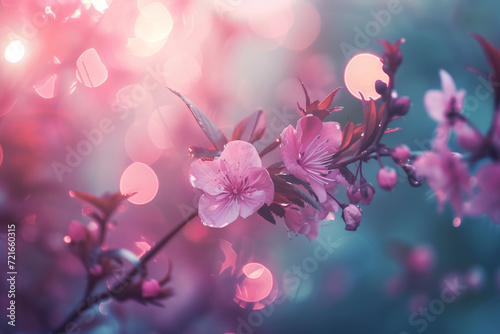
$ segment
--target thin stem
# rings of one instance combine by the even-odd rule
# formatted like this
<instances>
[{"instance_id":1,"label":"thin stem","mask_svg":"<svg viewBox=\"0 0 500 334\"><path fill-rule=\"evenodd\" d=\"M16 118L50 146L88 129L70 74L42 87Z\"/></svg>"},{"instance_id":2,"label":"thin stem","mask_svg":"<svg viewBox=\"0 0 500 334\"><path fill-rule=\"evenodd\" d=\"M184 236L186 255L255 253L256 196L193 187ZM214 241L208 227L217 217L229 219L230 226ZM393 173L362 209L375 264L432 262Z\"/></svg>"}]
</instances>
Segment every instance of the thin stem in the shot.
<instances>
[{"instance_id":1,"label":"thin stem","mask_svg":"<svg viewBox=\"0 0 500 334\"><path fill-rule=\"evenodd\" d=\"M67 328L74 328L74 321L79 317L81 313L100 302L110 298L118 294L132 282L134 277L139 273L139 268L142 268L186 225L198 215L198 211L196 211L178 225L169 233L162 238L158 243L142 256L137 266L133 268L118 282L110 289L100 293L94 297L84 296L82 302L78 304L74 311L70 314L61 326L56 329L54 333L65 333Z\"/></svg>"}]
</instances>

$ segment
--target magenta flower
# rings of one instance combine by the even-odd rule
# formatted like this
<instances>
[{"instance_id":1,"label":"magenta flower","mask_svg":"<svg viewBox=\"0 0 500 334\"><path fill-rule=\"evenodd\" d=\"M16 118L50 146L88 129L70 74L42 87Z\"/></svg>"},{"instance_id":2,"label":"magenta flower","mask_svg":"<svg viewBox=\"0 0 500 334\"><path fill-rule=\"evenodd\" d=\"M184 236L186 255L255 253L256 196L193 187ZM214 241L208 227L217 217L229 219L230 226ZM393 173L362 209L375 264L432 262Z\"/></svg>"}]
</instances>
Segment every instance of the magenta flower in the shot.
<instances>
[{"instance_id":1,"label":"magenta flower","mask_svg":"<svg viewBox=\"0 0 500 334\"><path fill-rule=\"evenodd\" d=\"M475 215L487 214L490 219L496 223L500 223L500 163L496 163L484 165L477 171L477 180L479 191L472 199L470 203L470 208L467 213Z\"/></svg>"},{"instance_id":2,"label":"magenta flower","mask_svg":"<svg viewBox=\"0 0 500 334\"><path fill-rule=\"evenodd\" d=\"M470 194L472 187L471 178L469 174L467 166L460 158L458 154L452 152L444 145L439 145L437 151L429 151L425 152L415 160L414 165L418 174L425 176L430 186L434 191L438 200L439 204L441 210L445 201L449 201L457 217L462 217L464 206L463 198L464 194Z\"/></svg>"},{"instance_id":3,"label":"magenta flower","mask_svg":"<svg viewBox=\"0 0 500 334\"><path fill-rule=\"evenodd\" d=\"M428 90L424 97L424 104L429 116L438 122L441 123L445 121L448 113L453 112L461 112L465 95L465 90L461 90L457 91L455 84L451 76L445 70L440 70L440 73L442 90Z\"/></svg>"},{"instance_id":4,"label":"magenta flower","mask_svg":"<svg viewBox=\"0 0 500 334\"><path fill-rule=\"evenodd\" d=\"M296 131L291 124L284 129L281 135L281 154L286 170L291 174L300 179L309 183L321 202L326 201L326 194L325 185L327 186L331 180L327 178L328 173L328 166L331 161L331 157L341 144L342 136L341 126L336 122L322 122L317 116L306 116L298 120Z\"/></svg>"},{"instance_id":5,"label":"magenta flower","mask_svg":"<svg viewBox=\"0 0 500 334\"><path fill-rule=\"evenodd\" d=\"M261 160L254 146L247 142L236 140L228 143L219 158L210 161L196 160L192 163L190 171L192 185L204 191L204 193L200 198L198 206L200 218L205 225L212 227L223 227L236 220L239 216L246 218L261 208L264 203L271 204L274 196L274 185L267 170L263 168Z\"/></svg>"}]
</instances>

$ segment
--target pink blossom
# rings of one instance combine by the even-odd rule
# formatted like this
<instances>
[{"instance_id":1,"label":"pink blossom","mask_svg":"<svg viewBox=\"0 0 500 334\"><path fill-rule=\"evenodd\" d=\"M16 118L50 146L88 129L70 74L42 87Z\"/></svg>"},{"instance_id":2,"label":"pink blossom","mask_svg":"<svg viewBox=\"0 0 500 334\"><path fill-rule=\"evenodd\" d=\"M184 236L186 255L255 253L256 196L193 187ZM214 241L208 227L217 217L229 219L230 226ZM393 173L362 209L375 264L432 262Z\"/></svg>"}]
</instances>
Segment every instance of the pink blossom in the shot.
<instances>
[{"instance_id":1,"label":"pink blossom","mask_svg":"<svg viewBox=\"0 0 500 334\"><path fill-rule=\"evenodd\" d=\"M264 203L271 204L274 196L274 185L267 170L263 168L261 160L254 146L247 142L236 140L228 143L219 158L210 161L196 160L192 163L190 171L192 185L204 191L199 201L199 214L203 223L211 227L223 227L236 220L239 216L246 218L257 211Z\"/></svg>"},{"instance_id":2,"label":"pink blossom","mask_svg":"<svg viewBox=\"0 0 500 334\"><path fill-rule=\"evenodd\" d=\"M439 203L440 209L442 209L444 202L448 200L453 208L456 216L461 217L464 209L463 195L471 192L471 180L467 166L461 159L458 154L452 152L444 145L440 144L436 151L427 151L417 158L414 165L418 174L423 175L427 180L430 186L434 191Z\"/></svg>"},{"instance_id":3,"label":"pink blossom","mask_svg":"<svg viewBox=\"0 0 500 334\"><path fill-rule=\"evenodd\" d=\"M447 118L447 114L451 112L461 112L465 95L465 90L461 90L457 91L455 84L451 76L445 70L440 70L440 73L442 90L428 90L424 97L424 105L430 117L440 123L444 122Z\"/></svg>"},{"instance_id":4,"label":"pink blossom","mask_svg":"<svg viewBox=\"0 0 500 334\"><path fill-rule=\"evenodd\" d=\"M468 213L472 215L477 215L486 214L492 220L497 223L500 223L500 163L485 164L479 169L476 176L479 190L477 194L471 200Z\"/></svg>"},{"instance_id":5,"label":"pink blossom","mask_svg":"<svg viewBox=\"0 0 500 334\"><path fill-rule=\"evenodd\" d=\"M358 206L351 204L350 204L343 209L342 217L346 225L344 230L352 231L356 231L360 224L362 217L362 209Z\"/></svg>"},{"instance_id":6,"label":"pink blossom","mask_svg":"<svg viewBox=\"0 0 500 334\"><path fill-rule=\"evenodd\" d=\"M146 281L146 280L142 282L141 288L142 292L142 297L146 298L149 297L156 297L160 291L160 286L158 281L154 279Z\"/></svg>"},{"instance_id":7,"label":"pink blossom","mask_svg":"<svg viewBox=\"0 0 500 334\"><path fill-rule=\"evenodd\" d=\"M398 178L396 171L393 168L385 166L378 171L377 176L377 183L380 188L389 191L393 190L397 184Z\"/></svg>"},{"instance_id":8,"label":"pink blossom","mask_svg":"<svg viewBox=\"0 0 500 334\"><path fill-rule=\"evenodd\" d=\"M287 171L291 174L300 179L309 183L321 202L326 201L326 193L325 186L331 181L327 178L328 172L328 166L331 161L331 157L341 144L342 136L341 126L336 122L322 122L317 116L306 116L298 120L296 130L291 125L284 129L281 135L281 155Z\"/></svg>"}]
</instances>

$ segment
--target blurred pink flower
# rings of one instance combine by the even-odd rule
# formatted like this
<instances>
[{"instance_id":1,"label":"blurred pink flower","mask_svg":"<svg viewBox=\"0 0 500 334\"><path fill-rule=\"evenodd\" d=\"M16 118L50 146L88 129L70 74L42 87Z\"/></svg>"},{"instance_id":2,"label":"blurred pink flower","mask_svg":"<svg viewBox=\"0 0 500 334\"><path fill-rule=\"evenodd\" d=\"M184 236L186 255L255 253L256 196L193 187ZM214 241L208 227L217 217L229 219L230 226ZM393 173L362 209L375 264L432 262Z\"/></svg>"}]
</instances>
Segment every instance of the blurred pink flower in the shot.
<instances>
[{"instance_id":1,"label":"blurred pink flower","mask_svg":"<svg viewBox=\"0 0 500 334\"><path fill-rule=\"evenodd\" d=\"M236 140L228 143L219 158L210 161L196 160L192 163L190 171L192 185L204 191L199 201L199 214L203 223L211 227L223 227L236 220L239 216L246 218L257 211L264 203L271 204L274 196L274 185L267 170L263 168L261 160L254 146L247 142Z\"/></svg>"},{"instance_id":2,"label":"blurred pink flower","mask_svg":"<svg viewBox=\"0 0 500 334\"><path fill-rule=\"evenodd\" d=\"M479 189L479 191L472 199L467 213L473 215L487 214L490 219L497 223L500 223L500 164L498 163L483 165L478 171L476 176Z\"/></svg>"},{"instance_id":3,"label":"blurred pink flower","mask_svg":"<svg viewBox=\"0 0 500 334\"><path fill-rule=\"evenodd\" d=\"M72 242L82 242L86 240L87 236L87 232L86 227L79 222L80 221L72 220L69 226L68 227L67 235L70 237Z\"/></svg>"},{"instance_id":4,"label":"blurred pink flower","mask_svg":"<svg viewBox=\"0 0 500 334\"><path fill-rule=\"evenodd\" d=\"M149 297L155 297L159 294L160 290L161 289L158 281L154 279L146 281L146 280L142 282L141 288L142 292L142 297L146 298Z\"/></svg>"},{"instance_id":5,"label":"blurred pink flower","mask_svg":"<svg viewBox=\"0 0 500 334\"><path fill-rule=\"evenodd\" d=\"M453 208L457 217L461 217L464 209L463 194L471 194L472 186L471 177L470 177L467 166L461 159L459 155L450 151L446 146L439 144L436 151L427 151L417 158L414 163L417 173L424 176L435 193L439 203L440 210L442 209L444 202L448 200Z\"/></svg>"},{"instance_id":6,"label":"blurred pink flower","mask_svg":"<svg viewBox=\"0 0 500 334\"><path fill-rule=\"evenodd\" d=\"M414 274L419 274L424 275L428 274L432 271L434 264L434 254L431 248L427 246L423 245L419 245L411 250L407 258L407 265L409 270Z\"/></svg>"},{"instance_id":7,"label":"blurred pink flower","mask_svg":"<svg viewBox=\"0 0 500 334\"><path fill-rule=\"evenodd\" d=\"M317 116L306 116L298 120L296 131L291 124L284 129L281 135L281 154L286 170L291 174L300 179L309 183L321 202L326 201L326 194L325 185L332 181L327 178L328 172L328 166L333 154L341 144L342 136L341 126L336 122L322 122Z\"/></svg>"},{"instance_id":8,"label":"blurred pink flower","mask_svg":"<svg viewBox=\"0 0 500 334\"><path fill-rule=\"evenodd\" d=\"M472 152L480 148L483 142L483 138L481 134L476 130L468 125L465 121L461 120L457 120L453 125L453 129L457 135L457 141L459 145L463 150Z\"/></svg>"},{"instance_id":9,"label":"blurred pink flower","mask_svg":"<svg viewBox=\"0 0 500 334\"><path fill-rule=\"evenodd\" d=\"M424 97L424 104L429 116L438 122L441 123L445 121L448 113L453 112L461 112L465 95L465 90L461 90L457 91L455 84L451 76L445 70L440 70L439 72L441 79L442 90L428 90Z\"/></svg>"}]
</instances>

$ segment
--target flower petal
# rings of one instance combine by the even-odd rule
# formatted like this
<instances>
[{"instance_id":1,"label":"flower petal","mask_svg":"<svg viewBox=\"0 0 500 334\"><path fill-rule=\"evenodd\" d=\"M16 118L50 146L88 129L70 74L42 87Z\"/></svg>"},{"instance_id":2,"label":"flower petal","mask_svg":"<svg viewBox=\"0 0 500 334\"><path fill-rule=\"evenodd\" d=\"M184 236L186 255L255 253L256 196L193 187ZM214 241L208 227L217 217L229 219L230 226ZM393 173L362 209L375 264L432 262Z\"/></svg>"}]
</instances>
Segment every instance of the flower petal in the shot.
<instances>
[{"instance_id":1,"label":"flower petal","mask_svg":"<svg viewBox=\"0 0 500 334\"><path fill-rule=\"evenodd\" d=\"M429 116L438 122L443 122L445 119L445 112L448 106L445 98L444 93L438 90L430 90L425 93L424 99L424 105L426 109Z\"/></svg>"},{"instance_id":2,"label":"flower petal","mask_svg":"<svg viewBox=\"0 0 500 334\"><path fill-rule=\"evenodd\" d=\"M251 167L262 167L262 162L256 149L253 145L245 141L235 140L226 144L225 148L222 152L220 158L226 164L221 164L221 169L225 172L232 174L232 176L241 175L246 175Z\"/></svg>"},{"instance_id":3,"label":"flower petal","mask_svg":"<svg viewBox=\"0 0 500 334\"><path fill-rule=\"evenodd\" d=\"M200 218L205 225L210 227L221 228L235 221L238 217L240 209L240 205L229 197L224 195L214 196L206 194L203 194L199 200L198 206Z\"/></svg>"},{"instance_id":4,"label":"flower petal","mask_svg":"<svg viewBox=\"0 0 500 334\"><path fill-rule=\"evenodd\" d=\"M191 182L194 187L198 188L211 195L217 195L221 193L223 189L221 184L220 165L220 160L217 158L212 161L195 160L191 165L190 172Z\"/></svg>"},{"instance_id":5,"label":"flower petal","mask_svg":"<svg viewBox=\"0 0 500 334\"><path fill-rule=\"evenodd\" d=\"M265 203L269 205L273 202L274 194L274 185L272 181L268 171L264 168L251 168L248 178L249 180L248 185L252 188L264 191L265 195ZM261 205L262 206L263 202Z\"/></svg>"},{"instance_id":6,"label":"flower petal","mask_svg":"<svg viewBox=\"0 0 500 334\"><path fill-rule=\"evenodd\" d=\"M297 136L301 145L298 150L303 150L309 146L312 142L320 133L323 128L323 123L318 117L314 116L306 116L298 120L297 125Z\"/></svg>"},{"instance_id":7,"label":"flower petal","mask_svg":"<svg viewBox=\"0 0 500 334\"><path fill-rule=\"evenodd\" d=\"M443 92L444 92L445 98L447 101L453 97L456 93L456 87L454 82L450 74L444 70L441 69L439 72L441 80L441 84Z\"/></svg>"},{"instance_id":8,"label":"flower petal","mask_svg":"<svg viewBox=\"0 0 500 334\"><path fill-rule=\"evenodd\" d=\"M342 132L340 124L337 122L323 122L323 129L320 135L322 140L327 140L328 142L327 148L328 146L329 153L333 154L340 146L342 141Z\"/></svg>"},{"instance_id":9,"label":"flower petal","mask_svg":"<svg viewBox=\"0 0 500 334\"><path fill-rule=\"evenodd\" d=\"M241 195L240 207L240 211L239 213L242 218L246 218L256 212L261 208L265 201L266 195L265 191L261 190L256 191L248 192Z\"/></svg>"}]
</instances>

